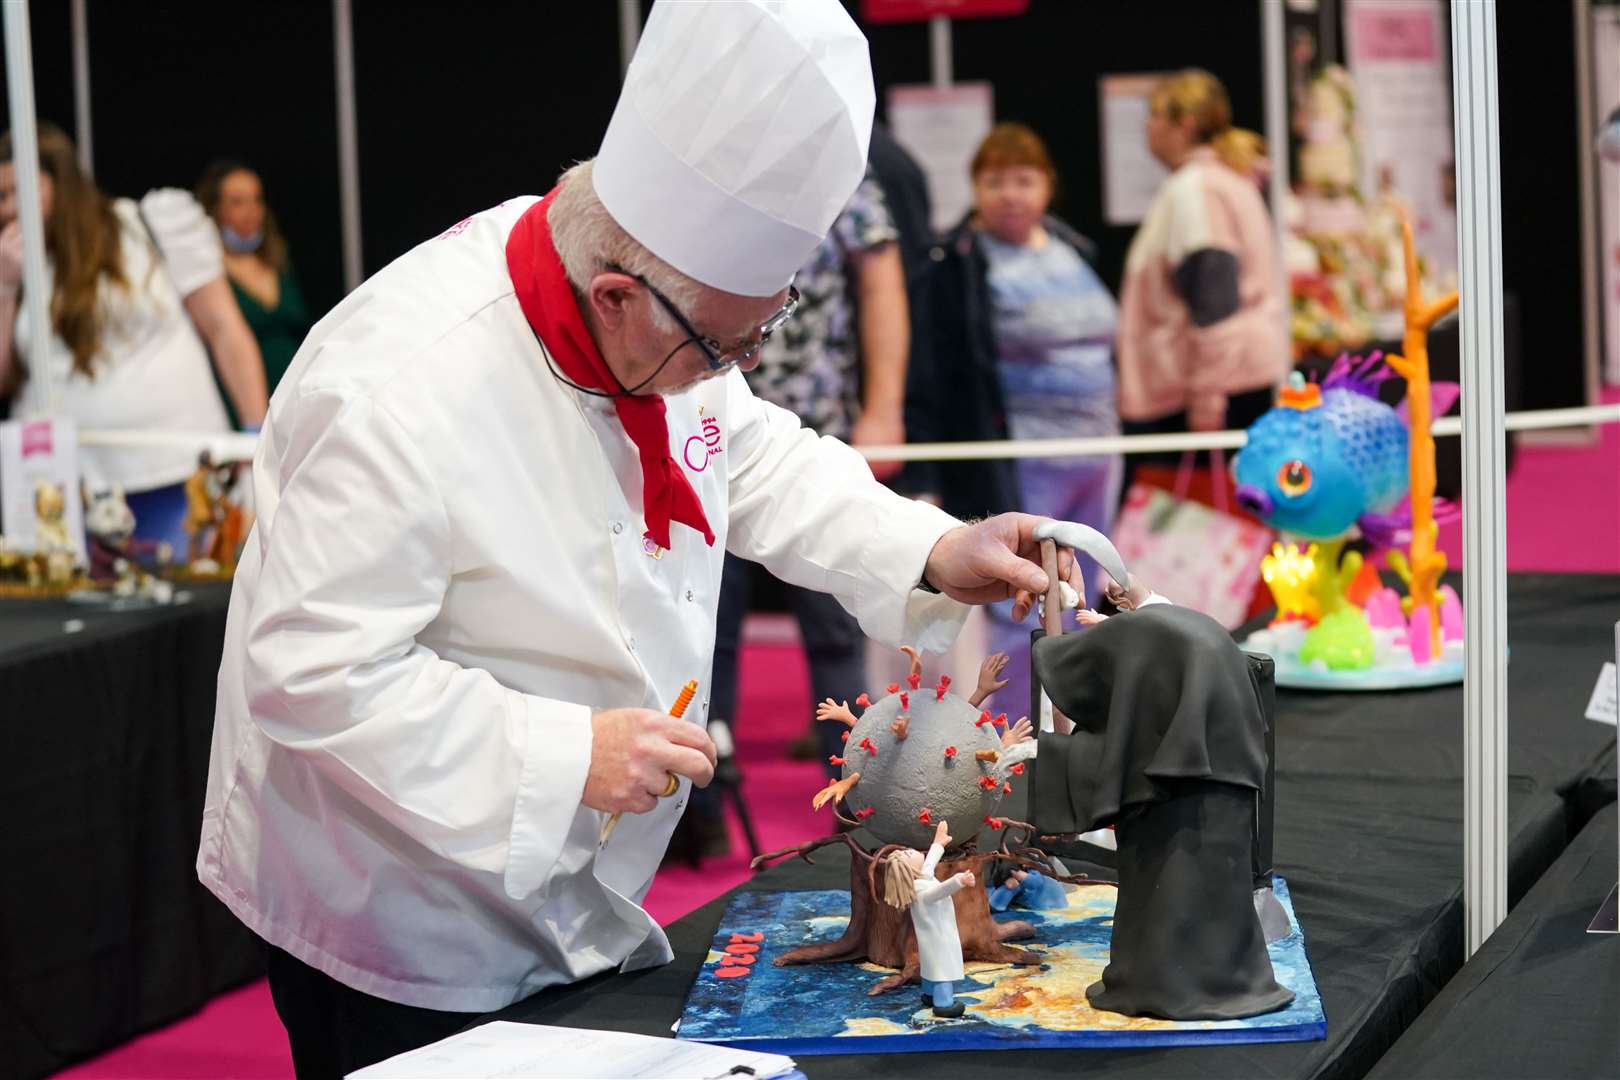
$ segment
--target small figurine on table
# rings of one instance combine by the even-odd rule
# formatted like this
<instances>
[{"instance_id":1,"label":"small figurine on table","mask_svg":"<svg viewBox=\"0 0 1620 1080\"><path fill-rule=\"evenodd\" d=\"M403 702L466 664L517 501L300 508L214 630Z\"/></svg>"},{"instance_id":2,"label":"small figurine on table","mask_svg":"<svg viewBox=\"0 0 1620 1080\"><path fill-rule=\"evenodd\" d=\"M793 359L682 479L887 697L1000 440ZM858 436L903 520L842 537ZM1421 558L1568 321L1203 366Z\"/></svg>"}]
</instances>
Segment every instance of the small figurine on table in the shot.
<instances>
[{"instance_id":1,"label":"small figurine on table","mask_svg":"<svg viewBox=\"0 0 1620 1080\"><path fill-rule=\"evenodd\" d=\"M215 535L224 518L223 488L210 451L204 450L199 455L197 468L184 483L188 509L182 526L190 538L187 563L193 566L206 558L213 547Z\"/></svg>"},{"instance_id":2,"label":"small figurine on table","mask_svg":"<svg viewBox=\"0 0 1620 1080\"><path fill-rule=\"evenodd\" d=\"M934 877L937 866L951 840L946 821L938 823L933 843L926 854L908 847L895 852L884 860L884 898L891 906L903 909L909 907L916 938L924 1004L932 1006L933 1015L944 1018L961 1017L966 1007L954 999L955 983L965 977L953 895L963 889L976 885L974 873L964 870L941 882Z\"/></svg>"}]
</instances>

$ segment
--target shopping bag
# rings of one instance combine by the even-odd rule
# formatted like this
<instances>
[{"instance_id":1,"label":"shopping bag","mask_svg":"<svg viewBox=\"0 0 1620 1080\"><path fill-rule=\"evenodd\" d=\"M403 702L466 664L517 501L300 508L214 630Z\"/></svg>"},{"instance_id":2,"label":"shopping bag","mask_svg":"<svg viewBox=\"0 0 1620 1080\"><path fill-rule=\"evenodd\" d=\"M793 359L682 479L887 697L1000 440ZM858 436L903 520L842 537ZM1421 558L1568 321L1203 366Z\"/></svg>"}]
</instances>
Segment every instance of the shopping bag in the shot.
<instances>
[{"instance_id":1,"label":"shopping bag","mask_svg":"<svg viewBox=\"0 0 1620 1080\"><path fill-rule=\"evenodd\" d=\"M1231 629L1246 621L1263 560L1273 540L1271 529L1230 512L1219 473L1224 467L1220 451L1213 452L1217 474L1213 488L1214 507L1188 499L1196 453L1186 453L1177 472L1175 491L1138 483L1131 485L1111 536L1132 575L1176 604L1202 611Z\"/></svg>"}]
</instances>

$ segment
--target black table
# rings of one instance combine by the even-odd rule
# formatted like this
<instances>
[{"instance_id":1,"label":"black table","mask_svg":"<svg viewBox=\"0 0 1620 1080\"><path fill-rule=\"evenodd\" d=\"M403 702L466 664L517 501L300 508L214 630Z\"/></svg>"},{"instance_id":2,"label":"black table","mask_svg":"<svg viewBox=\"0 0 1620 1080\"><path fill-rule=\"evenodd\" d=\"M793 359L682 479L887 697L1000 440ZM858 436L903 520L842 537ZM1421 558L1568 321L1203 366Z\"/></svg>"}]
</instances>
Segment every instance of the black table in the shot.
<instances>
[{"instance_id":1,"label":"black table","mask_svg":"<svg viewBox=\"0 0 1620 1080\"><path fill-rule=\"evenodd\" d=\"M1327 1014L1328 1038L1321 1042L1150 1050L942 1053L798 1058L810 1077L824 1077L960 1075L992 1069L998 1077L1092 1072L1110 1077L1362 1077L1462 965L1462 695L1460 686L1399 694L1319 695L1281 691L1278 702L1276 863L1291 889ZM1613 623L1620 614L1620 578L1604 576L1517 575L1509 582L1510 696L1510 896L1520 898L1566 846L1570 828L1612 793L1614 731L1583 719L1586 700L1604 657L1612 657ZM719 898L668 928L677 959L665 968L549 990L487 1017L668 1035L706 952L727 898ZM846 887L847 854L829 847L813 866L787 862L759 875L744 887L782 890ZM818 823L806 812L805 835L815 836Z\"/></svg>"},{"instance_id":2,"label":"black table","mask_svg":"<svg viewBox=\"0 0 1620 1080\"><path fill-rule=\"evenodd\" d=\"M1375 1080L1401 1080L1412 1077L1441 1078L1620 1077L1620 935L1586 934L1587 925L1616 879L1617 814L1612 804L1589 823L1529 893L1372 1071Z\"/></svg>"},{"instance_id":3,"label":"black table","mask_svg":"<svg viewBox=\"0 0 1620 1080\"><path fill-rule=\"evenodd\" d=\"M5 717L10 750L0 762L0 1025L0 1076L38 1077L196 1009L217 993L263 972L257 940L198 884L195 872L228 586L189 587L188 603L119 614L62 601L0 601L0 716ZM62 632L70 619L84 624L76 633Z\"/></svg>"}]
</instances>

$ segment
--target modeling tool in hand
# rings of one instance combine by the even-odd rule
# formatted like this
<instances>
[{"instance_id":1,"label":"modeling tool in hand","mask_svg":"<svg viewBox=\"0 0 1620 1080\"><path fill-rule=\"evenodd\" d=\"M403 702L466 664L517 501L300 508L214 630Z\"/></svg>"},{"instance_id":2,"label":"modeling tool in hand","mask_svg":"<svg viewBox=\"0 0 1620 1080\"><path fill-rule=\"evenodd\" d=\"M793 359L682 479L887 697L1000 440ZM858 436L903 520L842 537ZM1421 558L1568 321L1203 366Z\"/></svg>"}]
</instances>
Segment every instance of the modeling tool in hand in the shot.
<instances>
[{"instance_id":1,"label":"modeling tool in hand","mask_svg":"<svg viewBox=\"0 0 1620 1080\"><path fill-rule=\"evenodd\" d=\"M682 688L668 714L677 719L682 718L686 709L694 697L699 682L694 679L688 681ZM601 836L601 842L605 844L616 827L623 811L613 813L604 826ZM669 797L675 795L679 789L679 779L672 773L666 773L666 785L660 797Z\"/></svg>"}]
</instances>

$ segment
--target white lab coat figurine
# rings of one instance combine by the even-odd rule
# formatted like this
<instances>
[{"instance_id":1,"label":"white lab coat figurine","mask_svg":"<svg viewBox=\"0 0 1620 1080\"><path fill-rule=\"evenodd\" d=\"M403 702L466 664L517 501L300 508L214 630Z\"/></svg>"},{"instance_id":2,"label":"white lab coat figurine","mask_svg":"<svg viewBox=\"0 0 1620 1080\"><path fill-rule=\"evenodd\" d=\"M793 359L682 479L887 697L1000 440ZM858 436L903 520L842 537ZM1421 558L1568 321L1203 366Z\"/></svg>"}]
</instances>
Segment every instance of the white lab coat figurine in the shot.
<instances>
[{"instance_id":1,"label":"white lab coat figurine","mask_svg":"<svg viewBox=\"0 0 1620 1080\"><path fill-rule=\"evenodd\" d=\"M964 870L941 882L934 875L946 846L951 842L946 822L941 821L926 857L916 849L904 849L889 856L885 871L885 900L894 907L909 908L916 938L924 1005L931 1005L935 1016L950 1018L963 1015L964 1006L954 1000L955 983L964 978L963 959L953 896L962 889L975 886L975 874Z\"/></svg>"}]
</instances>

